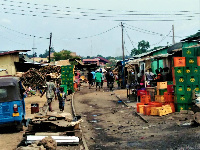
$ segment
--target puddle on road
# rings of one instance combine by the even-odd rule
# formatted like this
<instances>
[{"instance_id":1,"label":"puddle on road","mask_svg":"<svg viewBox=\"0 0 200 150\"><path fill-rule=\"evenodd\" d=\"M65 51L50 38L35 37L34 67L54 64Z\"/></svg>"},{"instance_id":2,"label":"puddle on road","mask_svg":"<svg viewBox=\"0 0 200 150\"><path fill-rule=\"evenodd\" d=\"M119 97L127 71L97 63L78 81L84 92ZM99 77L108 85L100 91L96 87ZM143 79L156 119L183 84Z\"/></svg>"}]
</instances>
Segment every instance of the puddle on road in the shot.
<instances>
[{"instance_id":1,"label":"puddle on road","mask_svg":"<svg viewBox=\"0 0 200 150\"><path fill-rule=\"evenodd\" d=\"M136 142L129 142L128 141L127 146L132 147L137 146L141 146L143 144Z\"/></svg>"},{"instance_id":2,"label":"puddle on road","mask_svg":"<svg viewBox=\"0 0 200 150\"><path fill-rule=\"evenodd\" d=\"M92 120L88 122L92 123L98 123L100 121L98 120Z\"/></svg>"}]
</instances>

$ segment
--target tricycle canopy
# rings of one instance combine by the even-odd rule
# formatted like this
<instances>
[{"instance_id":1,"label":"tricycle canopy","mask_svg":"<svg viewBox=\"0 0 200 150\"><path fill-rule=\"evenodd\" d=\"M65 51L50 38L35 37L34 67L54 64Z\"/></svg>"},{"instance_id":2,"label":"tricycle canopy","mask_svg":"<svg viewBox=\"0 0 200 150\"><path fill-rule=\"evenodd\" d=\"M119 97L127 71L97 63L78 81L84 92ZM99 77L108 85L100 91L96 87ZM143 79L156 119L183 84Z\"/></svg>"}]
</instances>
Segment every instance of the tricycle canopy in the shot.
<instances>
[{"instance_id":1,"label":"tricycle canopy","mask_svg":"<svg viewBox=\"0 0 200 150\"><path fill-rule=\"evenodd\" d=\"M20 81L19 78L15 77L0 77L0 102L6 102L11 101L22 100L22 94L20 89L21 89L20 85Z\"/></svg>"}]
</instances>

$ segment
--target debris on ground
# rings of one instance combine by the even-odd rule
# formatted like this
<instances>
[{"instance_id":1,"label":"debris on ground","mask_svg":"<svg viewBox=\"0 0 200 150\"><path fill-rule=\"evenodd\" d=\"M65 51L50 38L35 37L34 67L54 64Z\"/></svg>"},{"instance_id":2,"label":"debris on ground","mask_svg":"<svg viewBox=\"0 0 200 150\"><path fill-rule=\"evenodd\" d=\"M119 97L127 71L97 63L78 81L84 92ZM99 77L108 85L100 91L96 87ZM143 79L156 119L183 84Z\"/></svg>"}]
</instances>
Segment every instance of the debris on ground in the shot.
<instances>
[{"instance_id":1,"label":"debris on ground","mask_svg":"<svg viewBox=\"0 0 200 150\"><path fill-rule=\"evenodd\" d=\"M17 150L46 150L46 147L45 149L43 145L38 146L37 144L30 144L32 145L25 146L21 146L16 149Z\"/></svg>"},{"instance_id":2,"label":"debris on ground","mask_svg":"<svg viewBox=\"0 0 200 150\"><path fill-rule=\"evenodd\" d=\"M41 145L45 146L43 147L46 148L48 150L56 150L57 146L57 145L56 141L51 137L49 136L42 139L42 140L38 142L39 147Z\"/></svg>"}]
</instances>

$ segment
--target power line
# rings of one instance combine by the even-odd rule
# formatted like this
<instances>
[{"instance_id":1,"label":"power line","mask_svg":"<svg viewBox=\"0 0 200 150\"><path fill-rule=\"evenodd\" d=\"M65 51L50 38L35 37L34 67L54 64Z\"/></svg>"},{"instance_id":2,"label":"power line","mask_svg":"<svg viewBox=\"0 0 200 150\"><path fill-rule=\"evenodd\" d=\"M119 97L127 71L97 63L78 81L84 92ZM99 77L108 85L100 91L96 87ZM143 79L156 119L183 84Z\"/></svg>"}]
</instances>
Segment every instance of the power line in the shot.
<instances>
[{"instance_id":1,"label":"power line","mask_svg":"<svg viewBox=\"0 0 200 150\"><path fill-rule=\"evenodd\" d=\"M127 30L125 29L126 34L131 43L134 49L134 44L132 44L136 42L133 42L128 34Z\"/></svg>"},{"instance_id":2,"label":"power line","mask_svg":"<svg viewBox=\"0 0 200 150\"><path fill-rule=\"evenodd\" d=\"M163 40L164 41L168 36L169 38L169 36L172 31L171 29L170 32L158 42L154 44L150 45L153 46L160 44Z\"/></svg>"},{"instance_id":3,"label":"power line","mask_svg":"<svg viewBox=\"0 0 200 150\"><path fill-rule=\"evenodd\" d=\"M125 28L133 30L139 32L147 34L154 35L163 36L163 37L167 36L168 35L166 35L159 33L153 32L155 33L151 32L153 33L149 32L147 32L140 30L129 27L125 26ZM177 36L175 37L182 38L184 37ZM169 37L173 37L171 36L169 36Z\"/></svg>"},{"instance_id":4,"label":"power line","mask_svg":"<svg viewBox=\"0 0 200 150\"><path fill-rule=\"evenodd\" d=\"M42 39L40 38L44 38L45 37L40 37L30 34L23 33L12 29L2 25L0 25L0 27L2 27L8 30L12 31L16 33L30 37L36 37ZM47 37L46 39L48 39Z\"/></svg>"},{"instance_id":5,"label":"power line","mask_svg":"<svg viewBox=\"0 0 200 150\"><path fill-rule=\"evenodd\" d=\"M166 36L164 34L152 31L144 29L134 26L124 23L127 25L137 29L145 31L150 34L151 32L153 36L155 34L162 36ZM182 38L184 37L177 36L175 37Z\"/></svg>"},{"instance_id":6,"label":"power line","mask_svg":"<svg viewBox=\"0 0 200 150\"><path fill-rule=\"evenodd\" d=\"M116 25L118 26L115 26L107 30L100 33L88 36L76 38L68 38L67 40L81 39L85 39L93 37L99 36L108 32L114 29L119 27L121 25Z\"/></svg>"},{"instance_id":7,"label":"power line","mask_svg":"<svg viewBox=\"0 0 200 150\"><path fill-rule=\"evenodd\" d=\"M103 11L111 13L114 12L121 12L132 13L130 14L118 14L121 15L176 15L178 16L186 14L193 12L192 11L184 10L178 11L174 11L172 12L176 14L165 14L159 13L153 14L149 14L148 11L144 12L140 14L136 14L136 12L140 12L142 11L138 11L126 10L128 11L114 10L111 9L107 10L101 10L92 8L88 8L87 10L87 8L73 7L65 6L61 7L56 5L46 5L45 3L45 5L34 3L36 4L19 1L18 3L20 4L24 4L28 6L29 9L31 5L32 6L36 6L39 10L38 6L41 6L47 8L45 9L50 8L59 9L57 8L66 9L75 9L76 11L78 10L83 11L81 10L94 11ZM12 3L16 3L16 1L3 0L5 1L3 2ZM21 7L19 4L18 7ZM11 5L9 6L13 6L15 5ZM198 13L194 13L192 14L196 14ZM1 4L4 5L6 4ZM86 13L85 11L84 13ZM101 14L103 14L102 12Z\"/></svg>"},{"instance_id":8,"label":"power line","mask_svg":"<svg viewBox=\"0 0 200 150\"><path fill-rule=\"evenodd\" d=\"M69 9L72 7L65 7L51 6L51 9L47 9L46 7L50 5L44 5L42 6L46 8L45 9L37 7L41 4L33 4L31 5L36 6L36 8L34 8L36 11L29 11L29 13L35 13L33 12L40 13L43 15L40 17L49 18L47 17L52 17L51 15L55 16L55 17L60 19L65 18L69 18L71 17L65 17L71 15L72 11L63 11L62 9ZM170 18L173 16L171 15L179 16L190 15L189 12L190 11L181 11L181 13L169 14L158 14L160 13L155 14L149 13L131 14L118 14L114 16L109 16L103 15L106 13L94 13L96 16L96 14L100 14L100 15L96 17L103 18L107 18L118 17L122 15L128 15L129 18L131 17L129 16L140 16L140 18L143 16L149 16L153 15L154 17L153 19L155 19L156 14L157 15L170 15ZM114 19L111 21L175 21L175 19L161 19L153 20L145 19L146 20L137 19L133 20L133 19L124 19L122 20ZM77 10L82 10L80 9L82 8L76 8L78 9L75 11L75 15L79 15L79 17L71 18L72 19L84 19L80 17L86 17L88 16L87 13L92 13L90 12L78 12ZM5 11L8 9L4 7L3 9L5 10L4 13L9 13L17 15L28 15L26 14L24 9L20 10L20 13L16 13L16 9L10 9L13 11L15 11L15 12L12 13L8 11ZM188 19L182 19L185 20L194 20L190 18L195 16L185 16ZM20 2L20 4L24 4L30 6L30 3ZM93 18L89 18L89 20L103 20L101 19ZM48 12L48 10L52 10L52 8L54 9L56 8L55 12ZM95 11L97 9L88 9L91 11ZM39 15L34 14L33 15L29 15L34 17ZM9 5L9 7L13 7L16 5ZM18 5L18 9L19 8L24 6ZM137 11L126 11L129 12L139 12ZM40 10L43 12L36 12L38 11L36 10ZM108 12L113 12L113 10L109 10ZM30 9L33 7L28 7L26 8ZM61 16L57 16L57 17L54 15L63 15ZM13 4L13 1L6 1L8 2L12 2ZM0 4L3 6L5 6L5 4ZM199 13L194 13L195 15ZM49 14L50 15L45 15L45 14ZM57 9L60 8L62 8L61 9ZM81 13L83 15L80 15ZM189 17L189 19L188 18Z\"/></svg>"}]
</instances>

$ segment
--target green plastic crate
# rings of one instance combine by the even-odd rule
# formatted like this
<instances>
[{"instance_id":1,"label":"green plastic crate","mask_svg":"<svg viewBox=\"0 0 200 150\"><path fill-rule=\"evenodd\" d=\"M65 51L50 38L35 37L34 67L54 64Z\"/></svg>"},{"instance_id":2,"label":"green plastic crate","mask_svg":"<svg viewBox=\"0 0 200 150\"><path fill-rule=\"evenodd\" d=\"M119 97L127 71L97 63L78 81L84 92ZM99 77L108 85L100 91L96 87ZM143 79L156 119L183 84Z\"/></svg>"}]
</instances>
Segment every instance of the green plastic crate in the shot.
<instances>
[{"instance_id":1,"label":"green plastic crate","mask_svg":"<svg viewBox=\"0 0 200 150\"><path fill-rule=\"evenodd\" d=\"M175 97L175 103L190 103L190 99L189 101L190 96L189 96L185 94L186 95L181 95L177 94Z\"/></svg>"},{"instance_id":2,"label":"green plastic crate","mask_svg":"<svg viewBox=\"0 0 200 150\"><path fill-rule=\"evenodd\" d=\"M73 77L69 77L65 79L68 81L69 82L73 82Z\"/></svg>"},{"instance_id":3,"label":"green plastic crate","mask_svg":"<svg viewBox=\"0 0 200 150\"><path fill-rule=\"evenodd\" d=\"M195 92L200 92L200 85L193 85L192 91L193 90L195 90Z\"/></svg>"},{"instance_id":4,"label":"green plastic crate","mask_svg":"<svg viewBox=\"0 0 200 150\"><path fill-rule=\"evenodd\" d=\"M176 105L175 103L175 108L176 112L180 112L180 110L186 110L186 105L181 103L182 104L178 103Z\"/></svg>"},{"instance_id":5,"label":"green plastic crate","mask_svg":"<svg viewBox=\"0 0 200 150\"><path fill-rule=\"evenodd\" d=\"M187 78L187 84L190 85L198 85L199 81L198 83L198 76L196 75L188 75Z\"/></svg>"},{"instance_id":6,"label":"green plastic crate","mask_svg":"<svg viewBox=\"0 0 200 150\"><path fill-rule=\"evenodd\" d=\"M196 52L196 56L200 56L200 47L196 47L195 50Z\"/></svg>"},{"instance_id":7,"label":"green plastic crate","mask_svg":"<svg viewBox=\"0 0 200 150\"><path fill-rule=\"evenodd\" d=\"M192 75L199 75L200 73L200 66L192 66Z\"/></svg>"},{"instance_id":8,"label":"green plastic crate","mask_svg":"<svg viewBox=\"0 0 200 150\"><path fill-rule=\"evenodd\" d=\"M65 73L65 77L69 78L73 78L74 74L70 73L66 74Z\"/></svg>"},{"instance_id":9,"label":"green plastic crate","mask_svg":"<svg viewBox=\"0 0 200 150\"><path fill-rule=\"evenodd\" d=\"M176 84L177 85L186 85L187 80L187 76L177 76L176 78L175 76Z\"/></svg>"},{"instance_id":10,"label":"green plastic crate","mask_svg":"<svg viewBox=\"0 0 200 150\"><path fill-rule=\"evenodd\" d=\"M177 94L182 95L180 94L184 95L185 93L185 86L183 85L176 85L175 90L175 94Z\"/></svg>"},{"instance_id":11,"label":"green plastic crate","mask_svg":"<svg viewBox=\"0 0 200 150\"><path fill-rule=\"evenodd\" d=\"M192 104L185 104L185 109L188 110L192 110Z\"/></svg>"},{"instance_id":12,"label":"green plastic crate","mask_svg":"<svg viewBox=\"0 0 200 150\"><path fill-rule=\"evenodd\" d=\"M173 81L167 81L167 85L173 85Z\"/></svg>"},{"instance_id":13,"label":"green plastic crate","mask_svg":"<svg viewBox=\"0 0 200 150\"><path fill-rule=\"evenodd\" d=\"M198 75L199 84L200 86L200 75Z\"/></svg>"},{"instance_id":14,"label":"green plastic crate","mask_svg":"<svg viewBox=\"0 0 200 150\"><path fill-rule=\"evenodd\" d=\"M185 94L189 96L191 96L192 95L193 85L186 85L185 88Z\"/></svg>"},{"instance_id":15,"label":"green plastic crate","mask_svg":"<svg viewBox=\"0 0 200 150\"><path fill-rule=\"evenodd\" d=\"M164 95L164 92L167 92L167 89L159 89L159 95Z\"/></svg>"},{"instance_id":16,"label":"green plastic crate","mask_svg":"<svg viewBox=\"0 0 200 150\"><path fill-rule=\"evenodd\" d=\"M195 53L195 51L196 53L195 48L183 48L182 51L182 56L185 57L192 57L196 55Z\"/></svg>"},{"instance_id":17,"label":"green plastic crate","mask_svg":"<svg viewBox=\"0 0 200 150\"><path fill-rule=\"evenodd\" d=\"M192 67L191 66L187 66L185 67L184 68L184 75L191 75L192 73Z\"/></svg>"},{"instance_id":18,"label":"green plastic crate","mask_svg":"<svg viewBox=\"0 0 200 150\"><path fill-rule=\"evenodd\" d=\"M197 57L186 57L186 66L197 66Z\"/></svg>"},{"instance_id":19,"label":"green plastic crate","mask_svg":"<svg viewBox=\"0 0 200 150\"><path fill-rule=\"evenodd\" d=\"M183 76L184 74L184 67L174 67L175 74L175 78L177 76Z\"/></svg>"}]
</instances>

